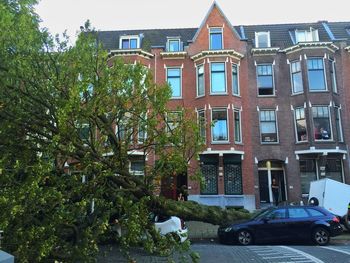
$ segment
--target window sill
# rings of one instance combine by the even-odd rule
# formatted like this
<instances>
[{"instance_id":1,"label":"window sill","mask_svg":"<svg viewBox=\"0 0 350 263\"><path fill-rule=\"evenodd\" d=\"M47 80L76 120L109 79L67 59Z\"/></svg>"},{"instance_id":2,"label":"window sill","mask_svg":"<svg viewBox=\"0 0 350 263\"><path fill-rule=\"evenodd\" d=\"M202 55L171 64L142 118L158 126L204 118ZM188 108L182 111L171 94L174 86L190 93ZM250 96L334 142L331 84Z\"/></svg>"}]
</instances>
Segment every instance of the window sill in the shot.
<instances>
[{"instance_id":1,"label":"window sill","mask_svg":"<svg viewBox=\"0 0 350 263\"><path fill-rule=\"evenodd\" d=\"M236 97L241 98L241 95L239 94L233 94L232 96Z\"/></svg>"},{"instance_id":2,"label":"window sill","mask_svg":"<svg viewBox=\"0 0 350 263\"><path fill-rule=\"evenodd\" d=\"M199 95L201 96L196 96L195 99L205 98L204 97L206 96L204 95Z\"/></svg>"},{"instance_id":3,"label":"window sill","mask_svg":"<svg viewBox=\"0 0 350 263\"><path fill-rule=\"evenodd\" d=\"M278 142L261 142L262 145L277 145L281 143Z\"/></svg>"},{"instance_id":4,"label":"window sill","mask_svg":"<svg viewBox=\"0 0 350 263\"><path fill-rule=\"evenodd\" d=\"M230 144L230 142L228 141L221 141L223 142L217 141L219 142L214 141L214 143L212 140L211 144L215 145L226 144Z\"/></svg>"},{"instance_id":5,"label":"window sill","mask_svg":"<svg viewBox=\"0 0 350 263\"><path fill-rule=\"evenodd\" d=\"M296 96L305 94L303 93L305 92L300 92L298 93L292 93L291 96Z\"/></svg>"},{"instance_id":6,"label":"window sill","mask_svg":"<svg viewBox=\"0 0 350 263\"><path fill-rule=\"evenodd\" d=\"M182 100L184 98L180 97L174 97L170 98L170 100Z\"/></svg>"},{"instance_id":7,"label":"window sill","mask_svg":"<svg viewBox=\"0 0 350 263\"><path fill-rule=\"evenodd\" d=\"M328 139L330 140L314 140L314 142L319 143L332 143L336 142L332 139Z\"/></svg>"},{"instance_id":8,"label":"window sill","mask_svg":"<svg viewBox=\"0 0 350 263\"><path fill-rule=\"evenodd\" d=\"M277 97L277 95L273 94L275 95L257 95L258 98L266 98L273 97Z\"/></svg>"},{"instance_id":9,"label":"window sill","mask_svg":"<svg viewBox=\"0 0 350 263\"><path fill-rule=\"evenodd\" d=\"M229 94L227 93L210 93L211 96L226 96Z\"/></svg>"},{"instance_id":10,"label":"window sill","mask_svg":"<svg viewBox=\"0 0 350 263\"><path fill-rule=\"evenodd\" d=\"M298 145L309 144L309 141L296 141L295 144Z\"/></svg>"},{"instance_id":11,"label":"window sill","mask_svg":"<svg viewBox=\"0 0 350 263\"><path fill-rule=\"evenodd\" d=\"M323 93L328 92L330 91L328 90L309 90L309 93L320 93L325 92Z\"/></svg>"},{"instance_id":12,"label":"window sill","mask_svg":"<svg viewBox=\"0 0 350 263\"><path fill-rule=\"evenodd\" d=\"M237 141L233 142L237 145L244 145L244 143L242 142L235 142Z\"/></svg>"}]
</instances>

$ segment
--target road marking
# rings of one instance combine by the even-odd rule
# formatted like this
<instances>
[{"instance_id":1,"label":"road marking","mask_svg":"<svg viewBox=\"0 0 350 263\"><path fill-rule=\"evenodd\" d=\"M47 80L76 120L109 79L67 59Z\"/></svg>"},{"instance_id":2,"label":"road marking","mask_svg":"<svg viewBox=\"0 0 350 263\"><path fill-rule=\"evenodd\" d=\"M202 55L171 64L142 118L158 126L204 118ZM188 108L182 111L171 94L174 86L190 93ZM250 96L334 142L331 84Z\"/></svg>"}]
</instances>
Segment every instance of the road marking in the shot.
<instances>
[{"instance_id":1,"label":"road marking","mask_svg":"<svg viewBox=\"0 0 350 263\"><path fill-rule=\"evenodd\" d=\"M321 248L330 250L335 251L340 253L344 253L345 254L350 255L350 252L345 251L338 249L330 247L321 247Z\"/></svg>"},{"instance_id":2,"label":"road marking","mask_svg":"<svg viewBox=\"0 0 350 263\"><path fill-rule=\"evenodd\" d=\"M299 250L285 246L278 246L287 250L288 250L292 251L307 258L308 259L316 263L324 263L323 261L311 255Z\"/></svg>"}]
</instances>

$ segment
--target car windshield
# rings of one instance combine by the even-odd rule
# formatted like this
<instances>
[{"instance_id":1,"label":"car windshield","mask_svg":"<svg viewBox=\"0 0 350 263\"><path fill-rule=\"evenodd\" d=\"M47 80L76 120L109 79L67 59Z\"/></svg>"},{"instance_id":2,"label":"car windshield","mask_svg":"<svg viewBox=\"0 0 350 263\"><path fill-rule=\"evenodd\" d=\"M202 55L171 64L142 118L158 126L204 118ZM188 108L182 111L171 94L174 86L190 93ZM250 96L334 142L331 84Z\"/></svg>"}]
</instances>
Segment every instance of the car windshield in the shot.
<instances>
[{"instance_id":1,"label":"car windshield","mask_svg":"<svg viewBox=\"0 0 350 263\"><path fill-rule=\"evenodd\" d=\"M266 217L266 215L270 213L272 210L271 208L266 208L268 209L264 209L259 212L252 217L252 219L260 219Z\"/></svg>"}]
</instances>

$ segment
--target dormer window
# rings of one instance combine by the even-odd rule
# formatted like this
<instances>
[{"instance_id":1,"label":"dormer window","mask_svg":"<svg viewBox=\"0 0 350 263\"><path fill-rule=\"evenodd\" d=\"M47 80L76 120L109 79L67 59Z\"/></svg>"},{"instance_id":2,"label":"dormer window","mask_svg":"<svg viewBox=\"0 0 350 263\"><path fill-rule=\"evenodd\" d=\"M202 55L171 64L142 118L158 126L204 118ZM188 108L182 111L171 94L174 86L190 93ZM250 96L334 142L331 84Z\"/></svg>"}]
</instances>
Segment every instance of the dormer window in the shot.
<instances>
[{"instance_id":1,"label":"dormer window","mask_svg":"<svg viewBox=\"0 0 350 263\"><path fill-rule=\"evenodd\" d=\"M119 45L120 49L135 49L140 48L140 41L139 36L135 35L137 36L122 36L120 37L120 41Z\"/></svg>"},{"instance_id":2,"label":"dormer window","mask_svg":"<svg viewBox=\"0 0 350 263\"><path fill-rule=\"evenodd\" d=\"M221 28L211 28L209 29L210 35L210 41L209 46L210 50L218 50L223 49L223 29Z\"/></svg>"},{"instance_id":3,"label":"dormer window","mask_svg":"<svg viewBox=\"0 0 350 263\"><path fill-rule=\"evenodd\" d=\"M168 38L167 43L167 51L170 52L178 52L182 50L181 45L181 43L180 38Z\"/></svg>"},{"instance_id":4,"label":"dormer window","mask_svg":"<svg viewBox=\"0 0 350 263\"><path fill-rule=\"evenodd\" d=\"M310 28L310 30L295 30L296 42L296 43L301 42L312 42L319 41L318 30L316 29Z\"/></svg>"},{"instance_id":5,"label":"dormer window","mask_svg":"<svg viewBox=\"0 0 350 263\"><path fill-rule=\"evenodd\" d=\"M255 47L258 48L267 48L271 47L270 38L270 32L255 32Z\"/></svg>"}]
</instances>

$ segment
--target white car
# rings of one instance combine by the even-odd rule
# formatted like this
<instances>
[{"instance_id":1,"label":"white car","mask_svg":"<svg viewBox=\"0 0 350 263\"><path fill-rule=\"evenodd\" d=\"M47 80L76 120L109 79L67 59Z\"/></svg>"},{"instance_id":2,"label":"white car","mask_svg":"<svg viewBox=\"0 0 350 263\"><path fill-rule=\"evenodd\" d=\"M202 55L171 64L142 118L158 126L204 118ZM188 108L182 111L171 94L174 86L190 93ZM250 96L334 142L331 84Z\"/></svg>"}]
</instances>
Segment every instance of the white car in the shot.
<instances>
[{"instance_id":1,"label":"white car","mask_svg":"<svg viewBox=\"0 0 350 263\"><path fill-rule=\"evenodd\" d=\"M186 226L184 221L178 217L174 216L170 216L172 217L166 219L160 220L158 216L156 216L154 222L155 220L155 228L159 231L161 235L165 235L169 233L174 233L178 236L181 243L188 239L188 230Z\"/></svg>"}]
</instances>

